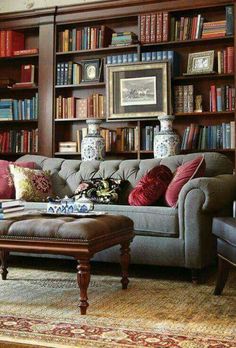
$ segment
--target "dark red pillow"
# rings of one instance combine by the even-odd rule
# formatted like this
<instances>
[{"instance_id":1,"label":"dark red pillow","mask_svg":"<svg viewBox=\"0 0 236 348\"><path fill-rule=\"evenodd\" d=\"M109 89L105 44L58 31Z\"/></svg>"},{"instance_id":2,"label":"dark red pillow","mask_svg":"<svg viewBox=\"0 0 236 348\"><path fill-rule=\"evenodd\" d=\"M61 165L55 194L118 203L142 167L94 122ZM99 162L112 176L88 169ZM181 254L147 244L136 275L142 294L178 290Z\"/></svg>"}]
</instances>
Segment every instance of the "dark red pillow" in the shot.
<instances>
[{"instance_id":1,"label":"dark red pillow","mask_svg":"<svg viewBox=\"0 0 236 348\"><path fill-rule=\"evenodd\" d=\"M0 160L0 199L14 199L15 197L15 190L13 181L10 172L9 168L9 164L13 164L18 166L21 167L27 168L34 169L36 168L36 164L33 162L9 162L5 160Z\"/></svg>"},{"instance_id":2,"label":"dark red pillow","mask_svg":"<svg viewBox=\"0 0 236 348\"><path fill-rule=\"evenodd\" d=\"M178 199L179 194L183 186L191 179L199 177L204 176L205 172L205 160L203 156L199 156L193 160L189 161L178 167L172 180L167 189L165 193L165 201L168 206L173 207L177 207Z\"/></svg>"},{"instance_id":3,"label":"dark red pillow","mask_svg":"<svg viewBox=\"0 0 236 348\"><path fill-rule=\"evenodd\" d=\"M154 204L165 192L173 176L171 170L167 167L163 165L159 165L150 170L145 176L141 178L137 185L131 192L128 197L128 201L130 205L139 206L145 206Z\"/></svg>"}]
</instances>

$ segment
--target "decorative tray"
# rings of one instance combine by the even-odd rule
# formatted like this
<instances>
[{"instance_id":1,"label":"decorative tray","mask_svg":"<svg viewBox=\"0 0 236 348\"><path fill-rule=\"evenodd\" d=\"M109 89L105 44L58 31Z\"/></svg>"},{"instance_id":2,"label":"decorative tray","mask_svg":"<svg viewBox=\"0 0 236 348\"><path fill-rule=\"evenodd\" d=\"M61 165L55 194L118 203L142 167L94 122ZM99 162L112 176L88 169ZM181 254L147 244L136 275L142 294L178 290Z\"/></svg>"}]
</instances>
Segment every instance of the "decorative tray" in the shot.
<instances>
[{"instance_id":1,"label":"decorative tray","mask_svg":"<svg viewBox=\"0 0 236 348\"><path fill-rule=\"evenodd\" d=\"M107 212L95 212L77 213L53 213L45 211L41 212L42 213L40 214L44 216L58 217L63 216L74 217L81 218L79 217L84 217L99 216L107 214Z\"/></svg>"}]
</instances>

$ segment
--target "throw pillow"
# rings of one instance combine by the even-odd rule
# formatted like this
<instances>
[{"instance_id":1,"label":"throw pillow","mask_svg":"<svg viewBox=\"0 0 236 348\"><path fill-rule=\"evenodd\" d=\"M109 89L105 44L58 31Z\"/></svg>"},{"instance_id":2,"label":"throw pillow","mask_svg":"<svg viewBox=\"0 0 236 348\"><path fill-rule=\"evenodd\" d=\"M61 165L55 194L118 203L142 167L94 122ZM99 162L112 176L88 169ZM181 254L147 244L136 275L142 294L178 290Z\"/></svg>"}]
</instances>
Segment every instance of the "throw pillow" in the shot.
<instances>
[{"instance_id":1,"label":"throw pillow","mask_svg":"<svg viewBox=\"0 0 236 348\"><path fill-rule=\"evenodd\" d=\"M128 197L128 201L130 205L139 206L144 206L151 205L157 202L157 201L165 192L168 186L171 181L173 176L171 170L167 167L163 165L159 165L150 170L145 176L141 178L137 185L131 192Z\"/></svg>"},{"instance_id":2,"label":"throw pillow","mask_svg":"<svg viewBox=\"0 0 236 348\"><path fill-rule=\"evenodd\" d=\"M41 170L34 170L26 168L22 168L14 165L10 165L10 171L12 175L15 187L16 195L16 199L20 199L22 200L35 202L42 201L46 201L49 196L52 196L52 184L51 179L50 172Z\"/></svg>"},{"instance_id":3,"label":"throw pillow","mask_svg":"<svg viewBox=\"0 0 236 348\"><path fill-rule=\"evenodd\" d=\"M178 167L172 180L166 191L165 196L165 200L168 206L175 207L177 207L178 199L179 194L183 186L191 179L199 177L204 176L205 172L205 160L203 156L199 156L193 160L189 161Z\"/></svg>"},{"instance_id":4,"label":"throw pillow","mask_svg":"<svg viewBox=\"0 0 236 348\"><path fill-rule=\"evenodd\" d=\"M88 198L95 203L106 204L110 204L118 202L119 198L119 195L125 183L125 181L119 179L115 179L107 178L105 179L93 179L88 181L84 181L80 183L75 192L75 196L79 198L83 196L84 195Z\"/></svg>"},{"instance_id":5,"label":"throw pillow","mask_svg":"<svg viewBox=\"0 0 236 348\"><path fill-rule=\"evenodd\" d=\"M37 165L33 162L16 162L18 163L9 162L5 160L0 160L0 199L14 199L15 197L15 192L14 183L12 179L9 167L10 163L20 167L34 169Z\"/></svg>"}]
</instances>

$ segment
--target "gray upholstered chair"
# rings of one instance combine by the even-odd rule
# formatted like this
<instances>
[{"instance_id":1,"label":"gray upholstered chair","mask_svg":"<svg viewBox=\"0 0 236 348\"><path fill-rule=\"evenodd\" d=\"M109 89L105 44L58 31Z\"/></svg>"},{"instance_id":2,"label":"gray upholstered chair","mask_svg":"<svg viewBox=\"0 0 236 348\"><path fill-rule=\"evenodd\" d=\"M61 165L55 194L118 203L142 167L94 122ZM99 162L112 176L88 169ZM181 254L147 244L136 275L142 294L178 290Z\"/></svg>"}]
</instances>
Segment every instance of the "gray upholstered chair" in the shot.
<instances>
[{"instance_id":1,"label":"gray upholstered chair","mask_svg":"<svg viewBox=\"0 0 236 348\"><path fill-rule=\"evenodd\" d=\"M220 295L222 292L226 283L228 277L229 271L232 266L236 266L236 202L234 202L234 206L233 217L217 218L213 218L213 234L217 236L217 243L218 265L218 272L216 285L214 293L216 295Z\"/></svg>"}]
</instances>

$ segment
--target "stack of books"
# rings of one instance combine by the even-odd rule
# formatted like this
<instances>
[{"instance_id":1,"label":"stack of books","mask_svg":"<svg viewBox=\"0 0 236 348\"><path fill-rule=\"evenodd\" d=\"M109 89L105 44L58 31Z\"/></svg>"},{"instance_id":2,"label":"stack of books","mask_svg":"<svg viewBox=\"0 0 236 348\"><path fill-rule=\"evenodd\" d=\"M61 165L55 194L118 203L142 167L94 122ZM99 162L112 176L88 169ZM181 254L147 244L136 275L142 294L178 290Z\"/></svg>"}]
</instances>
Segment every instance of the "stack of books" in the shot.
<instances>
[{"instance_id":1,"label":"stack of books","mask_svg":"<svg viewBox=\"0 0 236 348\"><path fill-rule=\"evenodd\" d=\"M226 20L220 20L222 21L207 22L203 24L202 38L213 38L224 37L226 34Z\"/></svg>"},{"instance_id":2,"label":"stack of books","mask_svg":"<svg viewBox=\"0 0 236 348\"><path fill-rule=\"evenodd\" d=\"M214 112L229 111L234 111L235 109L235 88L231 86L227 85L218 87L215 86L217 85L211 85L209 95L210 93L210 111Z\"/></svg>"},{"instance_id":3,"label":"stack of books","mask_svg":"<svg viewBox=\"0 0 236 348\"><path fill-rule=\"evenodd\" d=\"M24 209L24 207L23 203L19 200L0 200L0 220L5 219L21 215Z\"/></svg>"},{"instance_id":4,"label":"stack of books","mask_svg":"<svg viewBox=\"0 0 236 348\"><path fill-rule=\"evenodd\" d=\"M138 43L138 38L136 34L132 32L119 32L117 33L113 33L112 36L111 46L113 47L122 46L126 46Z\"/></svg>"}]
</instances>

